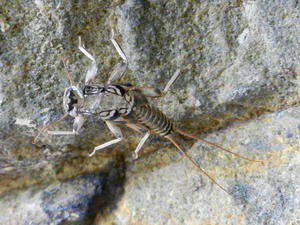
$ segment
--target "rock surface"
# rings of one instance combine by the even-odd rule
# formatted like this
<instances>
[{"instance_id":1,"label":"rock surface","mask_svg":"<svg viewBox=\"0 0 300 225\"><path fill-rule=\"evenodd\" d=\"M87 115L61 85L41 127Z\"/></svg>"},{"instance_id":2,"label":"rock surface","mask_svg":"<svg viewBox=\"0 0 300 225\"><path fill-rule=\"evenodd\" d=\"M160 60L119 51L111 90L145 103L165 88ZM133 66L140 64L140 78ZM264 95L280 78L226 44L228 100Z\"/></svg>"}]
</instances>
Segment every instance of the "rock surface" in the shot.
<instances>
[{"instance_id":1,"label":"rock surface","mask_svg":"<svg viewBox=\"0 0 300 225\"><path fill-rule=\"evenodd\" d=\"M154 0L78 1L74 2L37 0L33 1L12 1L1 0L0 7L0 189L2 206L12 207L14 201L27 208L25 201L31 197L37 207L32 208L32 216L42 211L40 197L47 186L85 174L97 171L113 171L113 175L103 176L104 183L102 201L96 221L101 224L300 224L299 211L299 147L299 139L300 55L300 5L296 0L262 1L158 1ZM95 146L112 139L112 135L99 118L88 118L79 136L50 136L43 138L35 145L31 143L42 127L63 116L62 98L64 89L70 85L60 58L65 51L77 49L79 35L95 59L99 68L95 83L105 83L114 66L121 60L110 42L111 27L115 28L117 37L129 60L129 69L122 79L140 86L147 85L163 88L176 69L181 68L181 75L166 96L152 102L186 131L206 138L242 155L264 159L264 164L249 162L185 139L180 142L190 155L222 185L229 191L229 196L201 174L186 160L182 160L173 147L161 138L153 137L147 142L138 161L133 161L131 155L142 136L125 129L122 143L107 149L91 158L86 157ZM89 59L79 52L73 51L66 55L68 69L75 82L82 84L87 69L90 63ZM73 119L69 118L50 128L54 130L71 130ZM8 224L29 224L32 217L4 221ZM32 220L32 224L56 224L45 215L44 221ZM78 217L78 224L84 224L82 217Z\"/></svg>"},{"instance_id":2,"label":"rock surface","mask_svg":"<svg viewBox=\"0 0 300 225\"><path fill-rule=\"evenodd\" d=\"M55 225L75 221L85 224L88 220L91 224L91 218L88 217L92 212L93 205L97 200L101 193L102 182L102 178L101 174L95 174L91 175L87 175L79 177L69 181L57 182L45 187L37 187L29 188L24 191L17 191L1 196L0 207L1 224L51 224Z\"/></svg>"},{"instance_id":3,"label":"rock surface","mask_svg":"<svg viewBox=\"0 0 300 225\"><path fill-rule=\"evenodd\" d=\"M226 193L217 186L211 183L207 177L199 173L187 159L182 160L175 151L170 157L178 159L167 165L161 166L153 166L157 161L166 160L166 153L162 151L156 153L141 160L128 169L126 175L126 184L123 197L118 204L118 208L111 219L107 224L168 224L177 225L186 224L190 225L209 224L277 224L300 224L300 153L299 149L300 127L300 107L296 107L283 111L264 115L257 119L252 119L246 122L238 122L224 129L206 136L206 139L222 145L250 158L262 159L265 163L250 162L196 142L188 152L198 163L224 187L228 190L230 194ZM98 225L103 222L100 218Z\"/></svg>"}]
</instances>

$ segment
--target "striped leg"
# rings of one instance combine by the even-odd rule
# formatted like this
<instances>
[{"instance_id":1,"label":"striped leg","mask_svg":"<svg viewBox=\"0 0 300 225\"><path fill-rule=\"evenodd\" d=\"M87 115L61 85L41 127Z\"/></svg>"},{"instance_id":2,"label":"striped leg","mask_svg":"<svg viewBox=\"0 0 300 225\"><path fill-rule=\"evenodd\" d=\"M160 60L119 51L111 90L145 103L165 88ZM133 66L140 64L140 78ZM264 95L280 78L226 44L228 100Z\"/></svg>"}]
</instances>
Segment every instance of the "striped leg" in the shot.
<instances>
[{"instance_id":1,"label":"striped leg","mask_svg":"<svg viewBox=\"0 0 300 225\"><path fill-rule=\"evenodd\" d=\"M145 135L141 140L138 145L134 153L134 156L133 156L136 160L138 157L138 153L146 141L149 137L151 133L148 131Z\"/></svg>"},{"instance_id":2,"label":"striped leg","mask_svg":"<svg viewBox=\"0 0 300 225\"><path fill-rule=\"evenodd\" d=\"M81 42L81 38L79 36L79 45L78 47L80 51L92 61L92 63L89 68L86 75L85 80L85 84L88 84L91 80L95 78L97 71L98 70L95 58L85 49Z\"/></svg>"},{"instance_id":3,"label":"striped leg","mask_svg":"<svg viewBox=\"0 0 300 225\"><path fill-rule=\"evenodd\" d=\"M112 35L111 40L120 57L124 60L116 66L110 76L107 83L109 84L113 82L114 82L122 77L128 66L128 61L126 56L122 49L116 40L115 41L114 35L114 31L112 28Z\"/></svg>"},{"instance_id":4,"label":"striped leg","mask_svg":"<svg viewBox=\"0 0 300 225\"><path fill-rule=\"evenodd\" d=\"M89 154L90 157L94 155L96 151L103 149L109 146L117 143L121 141L123 137L121 130L116 124L110 121L105 121L107 125L111 132L115 135L116 139L114 139L110 141L104 143L100 145L95 147L92 153Z\"/></svg>"},{"instance_id":5,"label":"striped leg","mask_svg":"<svg viewBox=\"0 0 300 225\"><path fill-rule=\"evenodd\" d=\"M140 91L144 96L149 97L155 98L157 97L161 97L165 95L168 91L171 85L175 82L178 77L180 73L180 69L177 69L176 71L166 85L163 91L162 92L158 89L157 88L145 87L137 88L139 87L135 88Z\"/></svg>"}]
</instances>

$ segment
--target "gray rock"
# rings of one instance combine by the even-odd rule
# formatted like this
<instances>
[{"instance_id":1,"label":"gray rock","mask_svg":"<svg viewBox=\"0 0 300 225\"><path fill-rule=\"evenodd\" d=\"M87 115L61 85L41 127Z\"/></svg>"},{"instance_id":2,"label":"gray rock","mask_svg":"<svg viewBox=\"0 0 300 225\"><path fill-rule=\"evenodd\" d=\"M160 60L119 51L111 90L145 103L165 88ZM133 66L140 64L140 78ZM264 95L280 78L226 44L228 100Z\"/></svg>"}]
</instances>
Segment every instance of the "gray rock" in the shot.
<instances>
[{"instance_id":1,"label":"gray rock","mask_svg":"<svg viewBox=\"0 0 300 225\"><path fill-rule=\"evenodd\" d=\"M237 122L226 128L207 135L205 139L217 143L246 157L265 160L263 164L244 160L197 142L187 152L195 160L220 184L228 190L229 194L225 192L214 184L187 160L181 158L175 151L170 157L177 158L167 165L159 166L152 166L159 161L167 158L168 153L160 151L139 161L128 170L126 175L127 179L124 194L118 205L110 224L170 224L174 225L189 224L277 224L299 224L300 206L300 177L299 173L300 169L299 148L300 126L299 118L300 114L300 106L283 111L264 115L259 118L250 120L246 122Z\"/></svg>"},{"instance_id":2,"label":"gray rock","mask_svg":"<svg viewBox=\"0 0 300 225\"><path fill-rule=\"evenodd\" d=\"M299 105L300 67L300 38L299 4L296 0L272 1L235 1L241 5L225 1L158 1L154 0L80 1L12 1L1 0L0 8L0 193L11 193L15 189L43 185L100 170L118 170L122 175L124 168L128 169L126 183L123 176L117 176L113 182L107 177L107 187L114 182L117 190L125 190L124 195L107 192L105 204L101 209L99 224L156 224L203 224L207 223L236 224L299 224L299 166L299 121ZM176 125L193 134L205 136L210 140L240 154L264 159L265 165L238 160L233 162L231 157L196 143L188 153L220 183L230 191L230 196L214 185L174 152L174 148L161 138L152 137L144 147L139 162L132 161L131 155L142 135L124 129L124 141L90 158L86 157L93 147L113 138L111 134L99 118L88 118L79 136L46 136L33 146L32 141L42 127L63 116L62 99L64 89L70 85L60 58L65 51L77 48L79 35L86 47L96 59L99 70L95 83L105 83L114 66L121 60L109 40L111 26L117 30L117 37L129 60L129 68L122 80L141 86L146 85L162 88L177 69L181 68L181 75L164 98L152 102L174 120ZM82 83L90 61L79 52L74 51L66 55L68 70L76 83ZM71 130L73 119L69 118L53 126L50 130ZM180 142L186 150L190 148L191 140L185 139ZM229 158L212 157L216 154ZM31 189L23 194L28 196Z\"/></svg>"},{"instance_id":3,"label":"gray rock","mask_svg":"<svg viewBox=\"0 0 300 225\"><path fill-rule=\"evenodd\" d=\"M1 224L51 224L55 225L65 223L76 222L79 224L84 224L83 221L92 220L87 216L92 214L91 210L93 203L96 203L101 193L101 190L103 183L101 174L94 174L92 175L87 175L76 178L72 180L52 183L51 185L44 187L39 187L29 188L24 191L16 191L0 196L0 209Z\"/></svg>"}]
</instances>

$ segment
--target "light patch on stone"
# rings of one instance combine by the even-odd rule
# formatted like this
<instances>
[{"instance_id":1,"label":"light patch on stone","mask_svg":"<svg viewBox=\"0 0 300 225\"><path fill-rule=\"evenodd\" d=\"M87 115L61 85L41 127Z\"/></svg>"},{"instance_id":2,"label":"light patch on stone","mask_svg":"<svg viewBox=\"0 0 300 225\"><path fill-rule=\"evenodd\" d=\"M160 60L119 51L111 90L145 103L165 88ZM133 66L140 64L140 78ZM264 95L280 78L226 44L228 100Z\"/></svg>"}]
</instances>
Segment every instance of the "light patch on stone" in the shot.
<instances>
[{"instance_id":1,"label":"light patch on stone","mask_svg":"<svg viewBox=\"0 0 300 225\"><path fill-rule=\"evenodd\" d=\"M31 124L32 121L28 119L26 119L16 118L15 124L18 125L22 126L26 126L30 128L35 128L36 126L35 124Z\"/></svg>"},{"instance_id":2,"label":"light patch on stone","mask_svg":"<svg viewBox=\"0 0 300 225\"><path fill-rule=\"evenodd\" d=\"M34 1L37 6L39 9L43 9L44 7L44 3L40 0L36 0Z\"/></svg>"},{"instance_id":3,"label":"light patch on stone","mask_svg":"<svg viewBox=\"0 0 300 225\"><path fill-rule=\"evenodd\" d=\"M0 93L0 105L4 102L5 98L5 95Z\"/></svg>"},{"instance_id":4,"label":"light patch on stone","mask_svg":"<svg viewBox=\"0 0 300 225\"><path fill-rule=\"evenodd\" d=\"M237 39L240 45L247 45L249 36L249 29L247 28L245 29L244 29L242 33L239 35Z\"/></svg>"},{"instance_id":5,"label":"light patch on stone","mask_svg":"<svg viewBox=\"0 0 300 225\"><path fill-rule=\"evenodd\" d=\"M6 23L5 19L4 18L0 16L0 29L2 33L3 31L3 33L7 31L10 27L10 25Z\"/></svg>"}]
</instances>

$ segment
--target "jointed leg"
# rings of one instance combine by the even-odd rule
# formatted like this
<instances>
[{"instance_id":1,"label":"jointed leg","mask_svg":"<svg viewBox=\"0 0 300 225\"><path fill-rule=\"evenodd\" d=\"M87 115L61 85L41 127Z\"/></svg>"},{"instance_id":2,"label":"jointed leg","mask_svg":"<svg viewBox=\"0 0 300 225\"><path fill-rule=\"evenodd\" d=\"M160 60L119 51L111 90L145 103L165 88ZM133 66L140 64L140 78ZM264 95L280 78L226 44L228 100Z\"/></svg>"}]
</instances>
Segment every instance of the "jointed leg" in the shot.
<instances>
[{"instance_id":1,"label":"jointed leg","mask_svg":"<svg viewBox=\"0 0 300 225\"><path fill-rule=\"evenodd\" d=\"M128 61L126 56L124 52L116 40L115 41L114 35L114 31L112 28L112 35L111 40L115 48L120 56L123 60L123 61L116 66L110 76L107 83L109 84L121 78L126 70L128 65Z\"/></svg>"},{"instance_id":2,"label":"jointed leg","mask_svg":"<svg viewBox=\"0 0 300 225\"><path fill-rule=\"evenodd\" d=\"M91 60L92 60L92 63L89 68L86 75L85 80L85 84L88 84L96 75L98 67L97 69L97 67L95 58L85 49L81 42L81 38L79 36L79 45L78 47L81 52Z\"/></svg>"},{"instance_id":3,"label":"jointed leg","mask_svg":"<svg viewBox=\"0 0 300 225\"><path fill-rule=\"evenodd\" d=\"M138 153L146 141L149 137L151 133L148 131L145 135L141 140L138 145L134 153L134 158L137 159L138 157Z\"/></svg>"},{"instance_id":4,"label":"jointed leg","mask_svg":"<svg viewBox=\"0 0 300 225\"><path fill-rule=\"evenodd\" d=\"M114 123L110 121L105 121L107 125L111 132L115 135L116 139L114 139L112 140L95 147L92 153L89 154L90 157L94 155L96 151L103 149L109 146L117 143L121 141L123 136L122 135L121 129Z\"/></svg>"},{"instance_id":5,"label":"jointed leg","mask_svg":"<svg viewBox=\"0 0 300 225\"><path fill-rule=\"evenodd\" d=\"M69 114L67 112L66 114L56 121L52 122L53 123L48 124L40 130L38 134L35 138L33 142L33 144L36 144L41 134L47 130L52 126L56 124L66 118ZM48 133L49 135L49 132Z\"/></svg>"},{"instance_id":6,"label":"jointed leg","mask_svg":"<svg viewBox=\"0 0 300 225\"><path fill-rule=\"evenodd\" d=\"M114 46L119 54L125 63L126 61L127 63L127 58L125 54L118 43L117 42L114 37L115 36L114 33L114 29L112 29L112 35L111 40Z\"/></svg>"},{"instance_id":7,"label":"jointed leg","mask_svg":"<svg viewBox=\"0 0 300 225\"><path fill-rule=\"evenodd\" d=\"M165 87L162 93L162 96L166 94L170 87L176 80L178 77L180 73L180 69L177 69L174 74L168 82Z\"/></svg>"},{"instance_id":8,"label":"jointed leg","mask_svg":"<svg viewBox=\"0 0 300 225\"><path fill-rule=\"evenodd\" d=\"M82 126L85 120L85 117L81 115L79 115L75 117L73 124L73 130L71 131L48 131L48 134L53 135L74 135L78 134L78 133Z\"/></svg>"},{"instance_id":9,"label":"jointed leg","mask_svg":"<svg viewBox=\"0 0 300 225\"><path fill-rule=\"evenodd\" d=\"M155 88L147 87L135 88L138 90L145 96L148 97L156 98L157 97L161 97L165 95L169 89L171 85L175 82L178 77L180 73L180 69L177 69L173 76L171 78L166 85L163 91L161 92L159 89Z\"/></svg>"}]
</instances>

